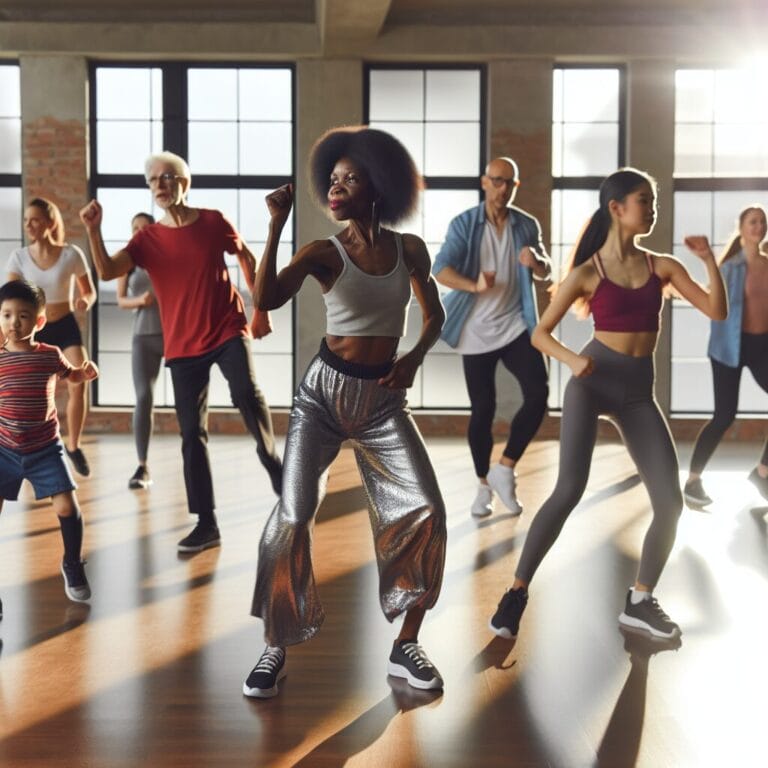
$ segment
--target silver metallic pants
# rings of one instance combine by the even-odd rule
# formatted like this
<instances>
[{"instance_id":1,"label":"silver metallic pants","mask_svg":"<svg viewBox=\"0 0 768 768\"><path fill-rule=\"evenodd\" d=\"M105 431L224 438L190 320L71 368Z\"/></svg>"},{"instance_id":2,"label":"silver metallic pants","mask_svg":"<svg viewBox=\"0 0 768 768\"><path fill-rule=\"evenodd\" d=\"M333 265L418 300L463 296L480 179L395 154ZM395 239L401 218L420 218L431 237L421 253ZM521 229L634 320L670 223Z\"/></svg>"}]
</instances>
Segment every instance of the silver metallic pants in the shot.
<instances>
[{"instance_id":1,"label":"silver metallic pants","mask_svg":"<svg viewBox=\"0 0 768 768\"><path fill-rule=\"evenodd\" d=\"M406 407L404 390L389 390L378 385L377 379L387 371L345 363L323 345L320 355L312 361L293 401L285 450L282 495L267 522L261 538L252 614L264 620L266 643L279 647L307 641L320 629L324 616L313 573L311 545L314 519L325 492L328 469L345 440L351 440L367 496L379 573L380 604L390 622L399 614L419 605L429 608L435 604L441 587L446 548L446 529L444 505L424 443Z\"/></svg>"}]
</instances>

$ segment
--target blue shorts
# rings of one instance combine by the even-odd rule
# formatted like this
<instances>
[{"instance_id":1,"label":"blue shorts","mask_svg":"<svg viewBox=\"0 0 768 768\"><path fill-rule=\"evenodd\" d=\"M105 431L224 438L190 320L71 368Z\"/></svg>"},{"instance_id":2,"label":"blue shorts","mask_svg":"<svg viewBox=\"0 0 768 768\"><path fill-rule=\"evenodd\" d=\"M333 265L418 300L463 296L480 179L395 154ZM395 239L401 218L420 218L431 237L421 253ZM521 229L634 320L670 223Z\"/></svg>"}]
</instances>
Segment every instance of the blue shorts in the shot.
<instances>
[{"instance_id":1,"label":"blue shorts","mask_svg":"<svg viewBox=\"0 0 768 768\"><path fill-rule=\"evenodd\" d=\"M43 499L61 493L75 490L77 488L64 457L64 447L60 439L41 450L26 454L19 453L0 445L0 499L17 500L22 481L26 478L34 488L36 500Z\"/></svg>"}]
</instances>

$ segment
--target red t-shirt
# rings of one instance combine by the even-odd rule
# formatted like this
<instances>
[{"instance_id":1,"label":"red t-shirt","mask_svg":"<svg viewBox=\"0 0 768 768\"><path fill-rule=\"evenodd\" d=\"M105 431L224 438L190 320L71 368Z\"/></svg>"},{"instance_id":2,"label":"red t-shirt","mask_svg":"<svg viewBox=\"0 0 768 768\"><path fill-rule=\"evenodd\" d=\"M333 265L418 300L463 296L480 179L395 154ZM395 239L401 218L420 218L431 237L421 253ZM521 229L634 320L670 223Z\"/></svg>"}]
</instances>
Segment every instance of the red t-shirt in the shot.
<instances>
[{"instance_id":1,"label":"red t-shirt","mask_svg":"<svg viewBox=\"0 0 768 768\"><path fill-rule=\"evenodd\" d=\"M73 369L58 347L38 342L35 348L27 351L15 352L0 347L0 444L5 448L24 454L35 452L48 446L58 438L59 428L54 396L57 377L67 377Z\"/></svg>"},{"instance_id":2,"label":"red t-shirt","mask_svg":"<svg viewBox=\"0 0 768 768\"><path fill-rule=\"evenodd\" d=\"M242 298L232 283L224 258L224 252L234 254L242 249L242 240L232 225L218 210L199 209L199 216L193 223L179 228L168 227L158 223L147 226L135 234L125 249L135 263L149 273L158 302L164 338L164 353L166 361L203 355L236 336L250 336Z\"/></svg>"}]
</instances>

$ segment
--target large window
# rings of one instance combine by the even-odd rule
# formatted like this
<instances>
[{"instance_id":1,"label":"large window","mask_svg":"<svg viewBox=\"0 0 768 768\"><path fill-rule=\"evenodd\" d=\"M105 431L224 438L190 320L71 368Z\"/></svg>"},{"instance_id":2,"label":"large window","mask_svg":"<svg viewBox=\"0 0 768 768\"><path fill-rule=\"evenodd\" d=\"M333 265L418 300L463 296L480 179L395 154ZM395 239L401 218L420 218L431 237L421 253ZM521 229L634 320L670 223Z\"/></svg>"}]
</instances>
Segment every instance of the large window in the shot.
<instances>
[{"instance_id":1,"label":"large window","mask_svg":"<svg viewBox=\"0 0 768 768\"><path fill-rule=\"evenodd\" d=\"M92 187L104 208L103 238L110 253L122 248L130 237L130 220L139 210L156 214L143 174L146 156L166 148L187 158L193 175L189 201L193 206L219 209L234 223L258 258L266 240L268 218L263 196L271 189L294 180L294 120L293 69L283 66L193 66L166 64L155 66L96 65L92 71ZM131 314L117 307L115 282L100 283L96 333L96 349L102 372L96 400L99 405L130 405L135 402L130 373ZM289 406L293 391L293 310L290 304L272 314L274 333L252 345L257 378L270 405ZM217 368L213 368L209 401L214 406L231 406L227 385ZM231 278L245 300L248 315L252 312L249 293L235 257L224 254ZM166 369L156 388L156 404L173 405L170 375ZM293 251L292 222L287 223L278 256L278 269L288 262Z\"/></svg>"},{"instance_id":2,"label":"large window","mask_svg":"<svg viewBox=\"0 0 768 768\"><path fill-rule=\"evenodd\" d=\"M7 259L11 251L22 244L21 234L22 228L21 151L20 73L19 66L14 64L0 64L0 269L4 278Z\"/></svg>"},{"instance_id":3,"label":"large window","mask_svg":"<svg viewBox=\"0 0 768 768\"><path fill-rule=\"evenodd\" d=\"M485 70L478 66L458 68L384 67L378 65L367 69L365 119L373 127L388 131L399 139L411 153L426 182L414 220L402 223L401 229L422 236L433 259L441 245L451 218L480 202L479 179L485 164L484 125ZM464 408L469 406L459 356L440 340L426 358L409 393L409 402L412 406L426 408ZM413 346L421 330L421 314L417 307L412 307L402 348L406 350Z\"/></svg>"},{"instance_id":4,"label":"large window","mask_svg":"<svg viewBox=\"0 0 768 768\"><path fill-rule=\"evenodd\" d=\"M674 251L697 280L706 284L706 273L701 262L684 247L683 240L687 234L707 234L717 255L734 230L739 211L755 202L765 205L768 197L768 102L757 96L768 88L768 70L748 70L681 69L676 72L675 142ZM710 364L706 353L709 335L709 320L683 300L674 300L672 312L672 384L671 411L679 413L709 413L713 410ZM742 376L739 413L768 413L765 396L749 374Z\"/></svg>"},{"instance_id":5,"label":"large window","mask_svg":"<svg viewBox=\"0 0 768 768\"><path fill-rule=\"evenodd\" d=\"M602 179L624 164L625 115L624 110L624 71L617 67L558 67L553 71L552 167L553 185L551 208L551 252L556 280L562 277L578 235L587 220L598 206L598 189ZM557 328L557 335L570 348L579 349L592 333L592 319L580 320L572 313L568 313ZM552 358L550 369L550 408L561 408L564 389L571 372L567 367Z\"/></svg>"}]
</instances>

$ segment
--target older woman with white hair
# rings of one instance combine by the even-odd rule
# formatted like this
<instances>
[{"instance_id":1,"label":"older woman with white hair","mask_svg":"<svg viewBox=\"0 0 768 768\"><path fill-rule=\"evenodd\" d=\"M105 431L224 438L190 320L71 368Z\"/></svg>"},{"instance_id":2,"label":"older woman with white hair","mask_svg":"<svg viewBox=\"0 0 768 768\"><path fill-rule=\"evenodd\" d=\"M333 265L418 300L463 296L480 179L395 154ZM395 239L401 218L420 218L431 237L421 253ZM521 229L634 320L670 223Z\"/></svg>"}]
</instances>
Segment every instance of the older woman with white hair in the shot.
<instances>
[{"instance_id":1,"label":"older woman with white hair","mask_svg":"<svg viewBox=\"0 0 768 768\"><path fill-rule=\"evenodd\" d=\"M186 198L192 181L188 164L176 154L164 152L150 156L145 163L146 179L156 205L164 211L163 218L137 232L128 244L111 257L107 254L101 234L102 208L94 199L79 213L88 233L94 263L101 280L113 280L138 265L149 274L157 296L163 332L165 364L171 369L176 411L181 431L185 483L190 514L198 514L198 524L178 545L179 552L196 552L220 544L207 446L208 388L212 364L217 364L228 382L231 398L256 441L258 455L269 475L274 492L281 494L282 464L276 451L270 412L254 377L250 352L250 336L262 337L270 332L268 313L256 311L249 331L241 296L230 280L223 252L236 255L248 286L252 291L256 260L232 224L219 211L188 206Z\"/></svg>"}]
</instances>

